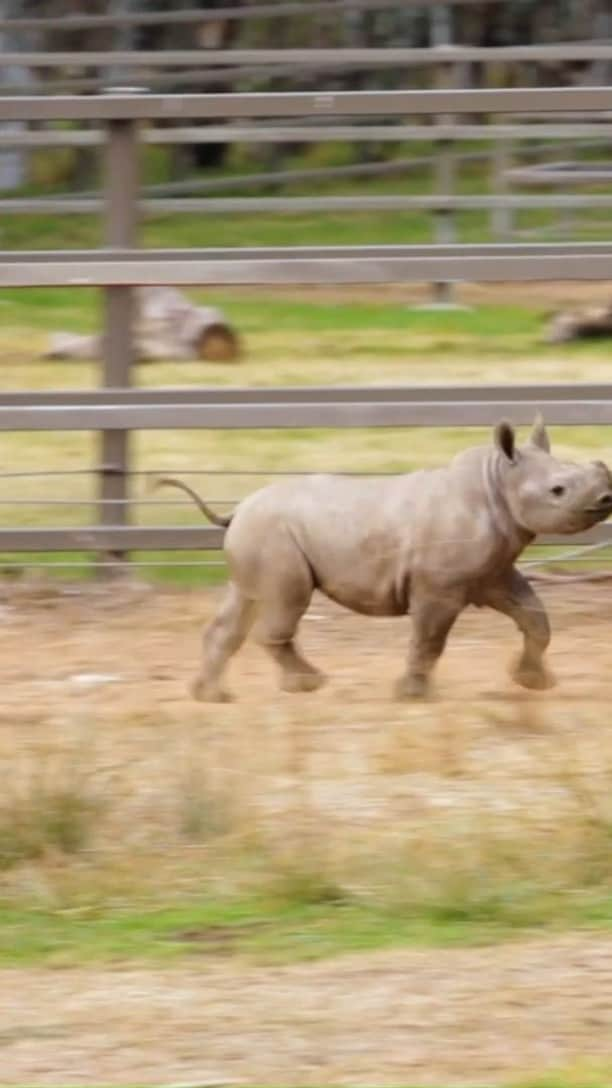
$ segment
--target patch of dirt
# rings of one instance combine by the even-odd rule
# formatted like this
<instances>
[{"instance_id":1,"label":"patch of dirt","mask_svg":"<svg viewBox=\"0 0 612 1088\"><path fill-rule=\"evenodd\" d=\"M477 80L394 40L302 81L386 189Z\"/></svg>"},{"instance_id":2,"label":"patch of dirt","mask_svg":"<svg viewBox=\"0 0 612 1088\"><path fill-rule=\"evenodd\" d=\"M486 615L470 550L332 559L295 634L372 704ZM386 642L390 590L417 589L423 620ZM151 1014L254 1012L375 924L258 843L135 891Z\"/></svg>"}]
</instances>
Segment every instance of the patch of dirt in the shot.
<instances>
[{"instance_id":1,"label":"patch of dirt","mask_svg":"<svg viewBox=\"0 0 612 1088\"><path fill-rule=\"evenodd\" d=\"M437 673L438 701L405 705L390 702L391 684L401 669L410 624L403 620L365 620L316 598L303 624L302 641L308 655L331 676L327 687L311 697L279 693L273 667L256 645L248 643L231 666L231 686L239 701L226 706L197 705L186 692L197 663L200 625L214 611L219 591L155 592L118 583L68 594L40 585L7 587L0 608L0 772L7 791L35 769L78 757L89 778L101 782L111 803L99 848L164 846L202 766L211 790L228 784L249 818L281 829L296 800L330 842L341 833L350 842L378 828L382 836L415 819L426 829L439 812L482 815L528 810L548 820L576 804L563 776L552 774L556 762L601 784L602 767L612 768L610 640L610 586L541 587L554 625L550 664L560 680L556 690L532 695L512 686L506 668L520 642L512 625L497 614L473 611L461 617ZM229 937L222 929L177 933L177 939L204 945L196 966L15 969L0 971L1 1084L203 1084L484 1085L587 1057L612 1061L612 938L585 934L478 949L389 951L274 968L225 959Z\"/></svg>"},{"instance_id":2,"label":"patch of dirt","mask_svg":"<svg viewBox=\"0 0 612 1088\"><path fill-rule=\"evenodd\" d=\"M268 922L255 922L232 926L213 924L181 931L171 934L167 939L173 943L196 945L206 952L216 952L224 954L233 950L242 936L246 933L254 932L267 926Z\"/></svg>"},{"instance_id":3,"label":"patch of dirt","mask_svg":"<svg viewBox=\"0 0 612 1088\"><path fill-rule=\"evenodd\" d=\"M0 977L2 1083L44 1086L94 1084L241 1084L478 1086L505 1082L534 1069L541 1071L585 1058L612 1061L612 939L584 935L479 949L398 951L346 956L338 960L284 967L232 966L214 959L199 962L197 967L4 971Z\"/></svg>"},{"instance_id":4,"label":"patch of dirt","mask_svg":"<svg viewBox=\"0 0 612 1088\"><path fill-rule=\"evenodd\" d=\"M273 826L303 793L306 806L329 827L392 829L397 820L422 809L424 821L436 805L476 811L560 811L576 802L553 772L569 763L597 779L605 765L612 775L612 729L608 725L611 694L608 585L542 586L555 632L548 660L560 683L552 691L533 694L515 686L507 673L522 641L510 621L488 610L464 612L454 629L436 675L436 700L398 703L390 695L402 669L409 636L408 619L365 619L316 597L300 628L305 654L330 677L326 686L314 695L291 695L278 691L275 667L258 646L248 641L230 665L228 687L237 700L227 705L195 703L188 690L198 665L201 626L213 613L222 591L155 592L120 582L66 595L44 584L7 588L0 618L0 772L13 785L42 765L59 776L76 763L113 798L105 824L106 843L145 844L184 818L208 819L207 812L184 812L203 781L214 796L242 803L252 818Z\"/></svg>"}]
</instances>

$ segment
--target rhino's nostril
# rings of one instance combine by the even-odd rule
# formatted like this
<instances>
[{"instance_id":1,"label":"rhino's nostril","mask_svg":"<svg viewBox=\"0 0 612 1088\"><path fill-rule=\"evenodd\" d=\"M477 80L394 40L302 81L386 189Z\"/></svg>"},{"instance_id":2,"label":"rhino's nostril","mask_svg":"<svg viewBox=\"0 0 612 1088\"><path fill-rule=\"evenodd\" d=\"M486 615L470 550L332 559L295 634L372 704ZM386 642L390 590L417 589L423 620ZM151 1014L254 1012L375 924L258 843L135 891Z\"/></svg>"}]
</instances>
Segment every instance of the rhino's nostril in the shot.
<instances>
[{"instance_id":1,"label":"rhino's nostril","mask_svg":"<svg viewBox=\"0 0 612 1088\"><path fill-rule=\"evenodd\" d=\"M604 508L612 507L612 492L608 491L598 497L597 501L597 505Z\"/></svg>"}]
</instances>

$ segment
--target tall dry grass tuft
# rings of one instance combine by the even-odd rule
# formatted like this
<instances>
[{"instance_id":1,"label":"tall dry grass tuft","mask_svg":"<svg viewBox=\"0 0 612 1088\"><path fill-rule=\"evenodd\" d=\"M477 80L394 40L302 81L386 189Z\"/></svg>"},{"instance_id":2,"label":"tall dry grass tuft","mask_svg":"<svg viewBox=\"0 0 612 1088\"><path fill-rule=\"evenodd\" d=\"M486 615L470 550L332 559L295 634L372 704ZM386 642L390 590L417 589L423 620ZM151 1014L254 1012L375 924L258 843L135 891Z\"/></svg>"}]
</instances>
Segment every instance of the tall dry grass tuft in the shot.
<instances>
[{"instance_id":1,"label":"tall dry grass tuft","mask_svg":"<svg viewBox=\"0 0 612 1088\"><path fill-rule=\"evenodd\" d=\"M93 791L87 777L74 773L74 767L67 768L58 778L57 771L49 778L48 769L43 766L38 768L19 784L6 787L0 802L0 869L7 870L23 862L33 861L55 854L70 856L78 854L88 847L101 815L103 805L101 797Z\"/></svg>"},{"instance_id":2,"label":"tall dry grass tuft","mask_svg":"<svg viewBox=\"0 0 612 1088\"><path fill-rule=\"evenodd\" d=\"M185 766L178 788L177 803L177 826L179 838L190 843L204 843L230 835L236 824L237 818L237 809L230 791L217 780L214 773L200 757Z\"/></svg>"},{"instance_id":3,"label":"tall dry grass tuft","mask_svg":"<svg viewBox=\"0 0 612 1088\"><path fill-rule=\"evenodd\" d=\"M120 717L115 728L95 724L95 751L78 729L55 730L54 747L43 748L35 737L17 756L6 747L5 791L0 799L0 864L5 895L101 905L105 902L172 904L182 897L211 899L264 898L277 907L346 906L386 912L398 918L420 920L439 929L468 925L485 934L490 926L523 927L606 913L612 889L612 752L587 721L584 733L546 726L546 713L536 729L516 728L516 708L500 706L493 721L481 707L459 707L453 733L448 704L422 708L384 722L365 706L363 726L351 730L351 707L335 711L343 720L332 730L314 701L310 709L288 700L269 709L228 707L202 718L200 709L179 705L150 719Z\"/></svg>"}]
</instances>

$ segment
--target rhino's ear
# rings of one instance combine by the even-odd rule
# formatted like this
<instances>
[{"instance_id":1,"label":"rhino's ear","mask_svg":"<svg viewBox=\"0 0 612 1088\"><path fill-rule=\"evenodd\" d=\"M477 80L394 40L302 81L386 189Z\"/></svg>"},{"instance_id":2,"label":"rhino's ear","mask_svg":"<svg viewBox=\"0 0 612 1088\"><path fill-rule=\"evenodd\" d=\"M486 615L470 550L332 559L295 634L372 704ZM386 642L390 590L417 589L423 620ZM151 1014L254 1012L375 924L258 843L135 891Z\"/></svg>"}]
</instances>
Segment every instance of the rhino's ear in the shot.
<instances>
[{"instance_id":1,"label":"rhino's ear","mask_svg":"<svg viewBox=\"0 0 612 1088\"><path fill-rule=\"evenodd\" d=\"M529 444L542 450L548 453L550 452L550 440L541 413L538 413L535 418L532 433L529 440Z\"/></svg>"},{"instance_id":2,"label":"rhino's ear","mask_svg":"<svg viewBox=\"0 0 612 1088\"><path fill-rule=\"evenodd\" d=\"M600 460L597 460L591 463L597 467L604 470L607 475L608 481L612 487L612 472L606 463Z\"/></svg>"},{"instance_id":3,"label":"rhino's ear","mask_svg":"<svg viewBox=\"0 0 612 1088\"><path fill-rule=\"evenodd\" d=\"M515 431L510 423L503 421L496 425L494 432L494 442L496 447L505 457L511 463L515 463L517 458L517 452L515 442Z\"/></svg>"}]
</instances>

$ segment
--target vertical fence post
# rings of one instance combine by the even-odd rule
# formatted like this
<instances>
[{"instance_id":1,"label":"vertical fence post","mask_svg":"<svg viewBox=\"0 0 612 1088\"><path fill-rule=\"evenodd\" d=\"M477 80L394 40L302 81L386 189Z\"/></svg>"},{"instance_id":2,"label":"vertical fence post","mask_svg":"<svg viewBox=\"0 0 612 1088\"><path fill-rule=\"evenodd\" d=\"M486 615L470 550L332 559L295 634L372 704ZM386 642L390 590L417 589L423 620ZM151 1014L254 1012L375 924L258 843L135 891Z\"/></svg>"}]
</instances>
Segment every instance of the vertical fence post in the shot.
<instances>
[{"instance_id":1,"label":"vertical fence post","mask_svg":"<svg viewBox=\"0 0 612 1088\"><path fill-rule=\"evenodd\" d=\"M453 194L456 175L456 164L451 142L447 140L436 141L435 176L435 188L437 195L449 196ZM452 45L452 14L449 4L436 4L431 7L430 20L430 43L433 48ZM441 244L452 244L456 239L454 212L447 208L440 208L434 214L435 242ZM447 61L438 66L436 80L437 88L442 89L455 85L458 73L455 66ZM438 282L433 284L433 301L435 305L442 306L453 305L452 286L449 282ZM437 123L449 123L454 119L447 114L436 118Z\"/></svg>"},{"instance_id":2,"label":"vertical fence post","mask_svg":"<svg viewBox=\"0 0 612 1088\"><path fill-rule=\"evenodd\" d=\"M508 138L495 139L491 164L491 185L492 191L495 196L509 195L510 186L507 174L511 166L511 144ZM507 206L492 209L490 220L490 229L493 240L502 242L511 240L513 234L514 222L513 210Z\"/></svg>"},{"instance_id":3,"label":"vertical fence post","mask_svg":"<svg viewBox=\"0 0 612 1088\"><path fill-rule=\"evenodd\" d=\"M105 243L107 248L130 248L136 244L138 185L138 144L137 123L131 119L111 119L107 124L105 187ZM104 289L103 385L107 388L128 387L131 383L131 369L133 362L133 288L126 286L111 286ZM103 526L124 525L128 523L128 465L129 435L127 431L106 430L101 432L101 470L100 495L103 500L100 519ZM113 553L112 558L126 558L122 553ZM119 93L117 88L106 93Z\"/></svg>"},{"instance_id":4,"label":"vertical fence post","mask_svg":"<svg viewBox=\"0 0 612 1088\"><path fill-rule=\"evenodd\" d=\"M508 174L512 164L513 150L512 141L507 137L496 138L493 143L490 167L490 187L492 194L499 197L510 194L510 182ZM491 240L505 242L511 241L514 232L515 218L513 210L507 206L492 209L490 217L490 228ZM496 67L484 65L487 87L499 86L499 72ZM502 69L502 75L507 83L508 73L505 66ZM505 116L500 118L501 121L506 120ZM491 117L486 117L487 123Z\"/></svg>"}]
</instances>

